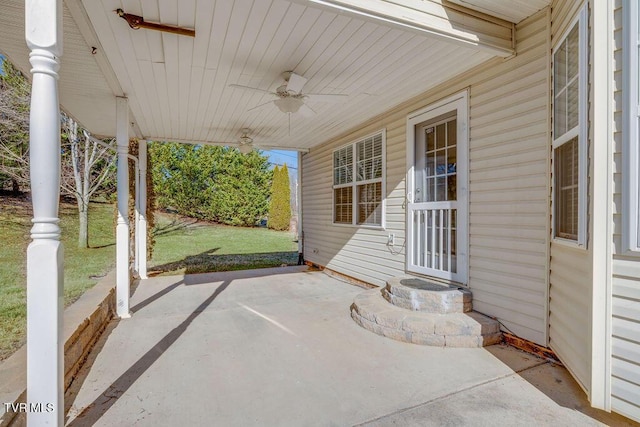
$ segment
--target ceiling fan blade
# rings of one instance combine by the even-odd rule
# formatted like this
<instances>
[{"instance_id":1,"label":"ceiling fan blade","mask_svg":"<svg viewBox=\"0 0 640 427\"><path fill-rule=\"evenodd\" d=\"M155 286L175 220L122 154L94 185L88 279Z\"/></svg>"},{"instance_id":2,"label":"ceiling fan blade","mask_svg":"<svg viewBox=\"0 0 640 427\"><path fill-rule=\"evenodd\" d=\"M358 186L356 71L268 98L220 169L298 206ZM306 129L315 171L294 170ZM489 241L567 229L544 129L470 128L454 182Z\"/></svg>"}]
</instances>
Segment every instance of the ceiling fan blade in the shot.
<instances>
[{"instance_id":1,"label":"ceiling fan blade","mask_svg":"<svg viewBox=\"0 0 640 427\"><path fill-rule=\"evenodd\" d=\"M303 104L298 111L303 117L311 117L315 115L316 113L311 107L305 104Z\"/></svg>"},{"instance_id":2,"label":"ceiling fan blade","mask_svg":"<svg viewBox=\"0 0 640 427\"><path fill-rule=\"evenodd\" d=\"M303 87L307 81L307 79L303 77L292 72L289 77L287 84L287 91L293 92L297 94L301 92Z\"/></svg>"},{"instance_id":3,"label":"ceiling fan blade","mask_svg":"<svg viewBox=\"0 0 640 427\"><path fill-rule=\"evenodd\" d=\"M331 103L336 103L347 102L349 95L343 94L307 94L305 95L309 100L313 101Z\"/></svg>"},{"instance_id":4,"label":"ceiling fan blade","mask_svg":"<svg viewBox=\"0 0 640 427\"><path fill-rule=\"evenodd\" d=\"M275 102L273 101L267 101L267 102L260 104L247 110L247 112L250 111L254 110L266 105Z\"/></svg>"},{"instance_id":5,"label":"ceiling fan blade","mask_svg":"<svg viewBox=\"0 0 640 427\"><path fill-rule=\"evenodd\" d=\"M244 89L252 90L255 91L269 94L277 96L277 94L273 92L266 90L265 90L258 88L241 85L235 84L230 84L229 87L239 88Z\"/></svg>"}]
</instances>

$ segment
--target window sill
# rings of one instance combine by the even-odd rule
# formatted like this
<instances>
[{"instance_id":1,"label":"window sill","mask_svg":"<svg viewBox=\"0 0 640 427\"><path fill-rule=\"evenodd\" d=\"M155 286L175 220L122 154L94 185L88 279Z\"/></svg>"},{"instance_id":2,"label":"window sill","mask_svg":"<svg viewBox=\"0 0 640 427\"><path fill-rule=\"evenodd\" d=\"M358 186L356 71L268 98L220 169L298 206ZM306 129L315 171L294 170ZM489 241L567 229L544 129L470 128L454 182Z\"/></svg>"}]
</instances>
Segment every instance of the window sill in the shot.
<instances>
[{"instance_id":1,"label":"window sill","mask_svg":"<svg viewBox=\"0 0 640 427\"><path fill-rule=\"evenodd\" d=\"M587 250L587 246L585 244L581 244L576 241L572 240L555 237L553 238L552 239L552 243L555 244L565 247L577 250L585 251Z\"/></svg>"},{"instance_id":2,"label":"window sill","mask_svg":"<svg viewBox=\"0 0 640 427\"><path fill-rule=\"evenodd\" d=\"M368 229L375 230L384 231L387 229L383 226L375 225L353 224L335 223L335 222L331 224L334 226L346 228Z\"/></svg>"}]
</instances>

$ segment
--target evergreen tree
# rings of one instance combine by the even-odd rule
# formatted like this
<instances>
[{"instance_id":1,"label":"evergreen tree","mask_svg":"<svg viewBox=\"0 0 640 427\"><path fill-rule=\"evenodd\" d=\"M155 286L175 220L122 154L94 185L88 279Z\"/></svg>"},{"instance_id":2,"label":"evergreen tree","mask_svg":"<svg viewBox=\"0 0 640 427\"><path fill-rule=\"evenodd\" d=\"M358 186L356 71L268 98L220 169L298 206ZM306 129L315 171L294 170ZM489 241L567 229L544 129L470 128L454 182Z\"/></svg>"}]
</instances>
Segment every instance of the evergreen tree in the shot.
<instances>
[{"instance_id":1,"label":"evergreen tree","mask_svg":"<svg viewBox=\"0 0 640 427\"><path fill-rule=\"evenodd\" d=\"M158 207L174 209L182 215L238 226L254 226L268 213L268 203L272 173L269 169L268 159L257 150L245 155L241 154L236 148L169 143L152 143L149 150L151 158L153 180L156 191Z\"/></svg>"},{"instance_id":2,"label":"evergreen tree","mask_svg":"<svg viewBox=\"0 0 640 427\"><path fill-rule=\"evenodd\" d=\"M272 184L271 197L269 205L269 212L268 227L275 230L288 230L290 225L291 216L290 195L290 189L288 169L285 163L282 168L276 167L274 171L274 175Z\"/></svg>"}]
</instances>

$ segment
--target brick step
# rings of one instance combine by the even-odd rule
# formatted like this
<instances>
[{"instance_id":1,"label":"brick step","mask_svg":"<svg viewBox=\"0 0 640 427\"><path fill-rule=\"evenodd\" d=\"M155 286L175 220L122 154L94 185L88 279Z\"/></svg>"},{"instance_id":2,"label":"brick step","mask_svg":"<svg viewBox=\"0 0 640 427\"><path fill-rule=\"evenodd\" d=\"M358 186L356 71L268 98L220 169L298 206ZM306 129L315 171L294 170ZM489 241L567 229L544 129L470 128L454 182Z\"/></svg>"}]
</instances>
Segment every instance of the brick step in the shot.
<instances>
[{"instance_id":1,"label":"brick step","mask_svg":"<svg viewBox=\"0 0 640 427\"><path fill-rule=\"evenodd\" d=\"M472 293L467 289L461 286L455 286L438 283L419 278L407 276L403 277L392 277L387 281L385 289L382 291L382 295L389 303L408 310L442 314L470 312L472 309Z\"/></svg>"},{"instance_id":2,"label":"brick step","mask_svg":"<svg viewBox=\"0 0 640 427\"><path fill-rule=\"evenodd\" d=\"M418 311L412 311L390 304L384 298L380 289L372 289L356 296L351 307L351 314L354 321L366 329L386 337L405 342L424 345L447 347L481 347L491 345L501 341L500 325L497 321L475 312L441 314Z\"/></svg>"}]
</instances>

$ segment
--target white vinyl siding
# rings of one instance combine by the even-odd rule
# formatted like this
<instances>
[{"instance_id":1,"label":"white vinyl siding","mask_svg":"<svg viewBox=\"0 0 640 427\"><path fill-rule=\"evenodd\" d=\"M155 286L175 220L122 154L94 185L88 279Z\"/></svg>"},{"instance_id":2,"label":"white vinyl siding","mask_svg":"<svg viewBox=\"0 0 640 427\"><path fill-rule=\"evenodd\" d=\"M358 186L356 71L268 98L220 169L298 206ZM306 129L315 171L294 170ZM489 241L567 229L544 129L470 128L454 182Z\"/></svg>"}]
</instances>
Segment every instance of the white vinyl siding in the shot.
<instances>
[{"instance_id":1,"label":"white vinyl siding","mask_svg":"<svg viewBox=\"0 0 640 427\"><path fill-rule=\"evenodd\" d=\"M549 192L550 62L548 16L545 10L516 25L517 55L508 60L492 60L439 86L356 128L350 133L316 148L303 156L304 187L303 191L305 259L355 278L380 286L390 277L405 274L405 231L406 121L409 114L464 90L469 89L469 286L474 296L474 309L496 317L512 331L524 338L546 346L550 199ZM387 129L386 150L386 199L385 230L332 226L333 151L349 142L372 133L383 127ZM389 233L395 234L395 247L386 246Z\"/></svg>"},{"instance_id":2,"label":"white vinyl siding","mask_svg":"<svg viewBox=\"0 0 640 427\"><path fill-rule=\"evenodd\" d=\"M624 91L631 89L625 79L632 76L623 72L623 65L629 57L625 50L628 46L633 48L633 43L622 39L631 36L633 28L622 30L630 21L631 13L628 9L631 4L637 8L637 0L616 0L614 16L615 29L614 36L616 50L614 54L614 86L617 91L613 94L614 106L614 128L613 139L615 148L613 174L614 189L613 200L613 248L612 309L613 315L612 324L611 387L612 391L611 404L613 410L640 422L640 257L629 254L629 241L624 241L623 235L630 232L628 221L623 221L623 214L629 206L622 199L629 196L637 196L637 192L628 195L627 191L637 191L638 175L628 175L632 171L629 167L627 150L631 148L626 140L628 130L625 119L631 100ZM636 186L628 185L630 180L635 182ZM634 78L638 78L637 64ZM637 150L638 142L636 133L635 146Z\"/></svg>"}]
</instances>

